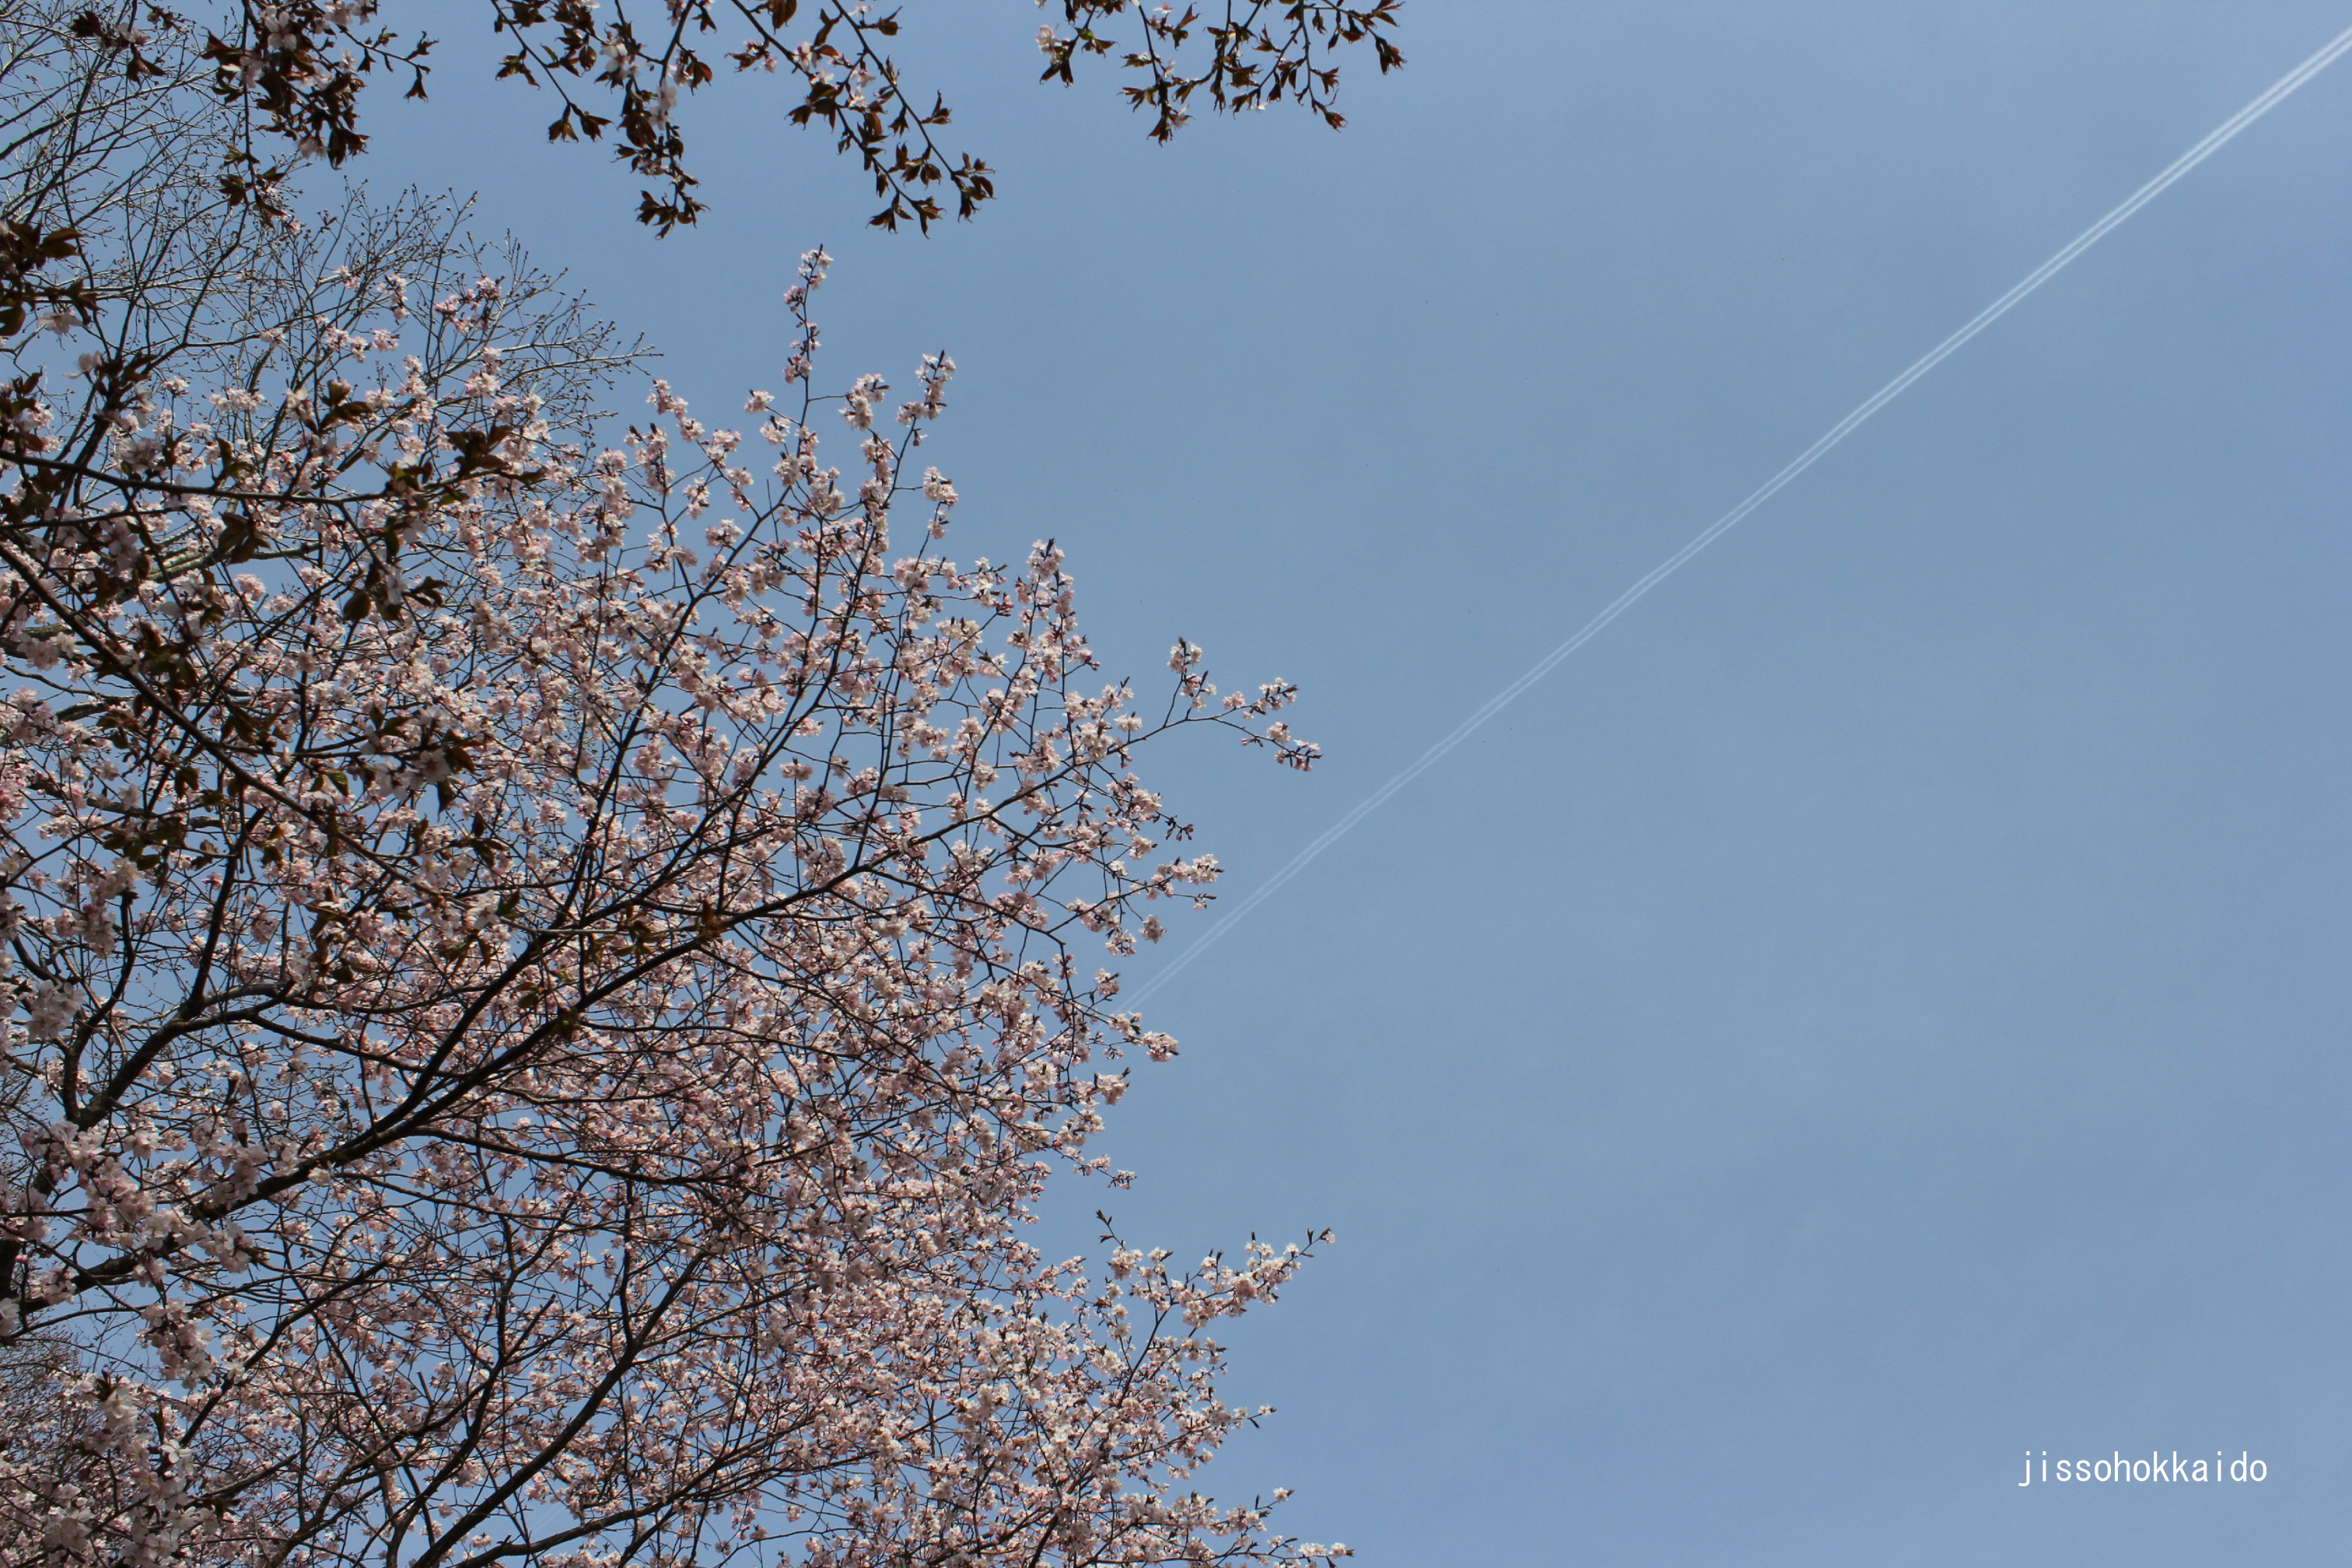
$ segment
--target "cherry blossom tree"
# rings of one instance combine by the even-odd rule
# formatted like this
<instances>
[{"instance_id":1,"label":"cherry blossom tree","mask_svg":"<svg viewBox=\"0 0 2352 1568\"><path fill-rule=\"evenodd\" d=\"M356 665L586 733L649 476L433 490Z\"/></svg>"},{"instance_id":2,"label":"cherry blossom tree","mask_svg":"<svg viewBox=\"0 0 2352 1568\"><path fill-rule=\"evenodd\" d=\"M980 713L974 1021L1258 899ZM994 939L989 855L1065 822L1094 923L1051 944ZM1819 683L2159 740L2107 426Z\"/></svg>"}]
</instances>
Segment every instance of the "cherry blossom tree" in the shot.
<instances>
[{"instance_id":1,"label":"cherry blossom tree","mask_svg":"<svg viewBox=\"0 0 2352 1568\"><path fill-rule=\"evenodd\" d=\"M902 33L902 11L855 0L677 0L635 16L625 0L487 0L489 25L510 43L499 73L553 90L561 110L546 131L550 141L613 140L616 158L655 184L641 194L639 218L666 231L701 212L677 112L679 98L712 83L719 70L783 76L799 98L788 113L794 125L823 127L843 153L854 153L884 204L871 222L893 229L909 221L927 230L949 202L966 218L994 193L989 164L939 144L951 116L944 99L908 89L891 50ZM1236 113L1292 101L1337 130L1340 50L1363 45L1383 74L1404 63L1393 37L1402 0L1226 0L1214 13L1115 0L1038 0L1050 16L1036 35L1046 80L1072 84L1083 61L1114 57L1129 79L1119 89L1156 140L1168 141L1198 107ZM430 38L385 26L375 0L245 0L236 25L206 41L223 93L252 100L276 136L338 165L365 146L357 107L368 76L405 76L410 97L425 97ZM265 167L249 142L239 154L254 172ZM131 28L109 36L135 47Z\"/></svg>"},{"instance_id":2,"label":"cherry blossom tree","mask_svg":"<svg viewBox=\"0 0 2352 1568\"><path fill-rule=\"evenodd\" d=\"M1274 1534L1265 1502L1213 1503L1191 1478L1251 1410L1221 1401L1215 1323L1279 1292L1307 1251L1257 1244L1187 1267L1107 1233L1099 1263L1047 1259L1021 1238L1049 1179L1122 1182L1088 1146L1134 1062L1175 1047L1118 1002L1117 963L1213 883L1218 866L1135 770L1135 752L1180 729L1214 730L1304 769L1280 680L1222 695L1182 640L1159 696L1104 678L1082 634L1062 551L1041 542L1004 562L948 554L955 489L924 454L955 367L929 353L899 394L872 374L821 395L810 303L827 258L803 258L781 392L752 391L732 428L709 423L514 246L476 244L448 203L363 196L302 221L208 178L247 141L247 106L213 92L200 37L157 16L20 8L0 94L12 135L0 230L0 1562L457 1565L1294 1563L1338 1552ZM646 400L625 427L598 400L634 384Z\"/></svg>"}]
</instances>

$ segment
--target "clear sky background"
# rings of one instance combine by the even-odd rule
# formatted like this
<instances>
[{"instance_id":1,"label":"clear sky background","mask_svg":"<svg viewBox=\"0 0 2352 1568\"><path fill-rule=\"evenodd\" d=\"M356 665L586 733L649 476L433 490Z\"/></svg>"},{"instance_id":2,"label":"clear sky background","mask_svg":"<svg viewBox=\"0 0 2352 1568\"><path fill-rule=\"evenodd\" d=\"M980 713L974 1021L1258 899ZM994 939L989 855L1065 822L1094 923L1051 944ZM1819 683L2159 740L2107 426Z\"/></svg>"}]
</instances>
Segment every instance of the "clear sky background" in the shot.
<instances>
[{"instance_id":1,"label":"clear sky background","mask_svg":"<svg viewBox=\"0 0 2352 1568\"><path fill-rule=\"evenodd\" d=\"M1127 1236L1189 1254L1329 1225L1339 1237L1277 1308L1237 1327L1234 1398L1281 1407L1206 1474L1220 1495L1296 1488L1287 1527L1388 1564L2313 1564L2352 1542L2352 1260L2347 610L2352 610L2352 61L2307 88L1930 377L1391 805L1152 1002L1187 1048L1122 1105L1102 1148L1142 1177L1113 1207ZM1034 86L1036 11L1013 0L912 0L907 66L955 105L960 141L1001 167L999 202L927 240L865 231L871 195L772 95L725 83L691 110L709 220L665 242L630 222L636 185L599 153L540 144L551 101L488 77L480 9L441 5L434 105L374 99L375 177L481 188L486 211L668 352L664 373L714 419L779 379L791 262L820 240L839 258L817 305L833 383L945 346L962 366L931 456L959 482L959 558L1062 540L1110 672L1153 679L1176 633L1205 644L1221 679L1296 679L1328 762L1303 779L1205 742L1151 766L1242 892L1881 384L2337 30L2352 9L2306 4L1410 4L1402 75L1349 70L1344 135L1277 112L1148 145L1100 73L1076 91ZM2156 1450L2265 1460L2262 1485L2018 1487L2026 1459Z\"/></svg>"}]
</instances>

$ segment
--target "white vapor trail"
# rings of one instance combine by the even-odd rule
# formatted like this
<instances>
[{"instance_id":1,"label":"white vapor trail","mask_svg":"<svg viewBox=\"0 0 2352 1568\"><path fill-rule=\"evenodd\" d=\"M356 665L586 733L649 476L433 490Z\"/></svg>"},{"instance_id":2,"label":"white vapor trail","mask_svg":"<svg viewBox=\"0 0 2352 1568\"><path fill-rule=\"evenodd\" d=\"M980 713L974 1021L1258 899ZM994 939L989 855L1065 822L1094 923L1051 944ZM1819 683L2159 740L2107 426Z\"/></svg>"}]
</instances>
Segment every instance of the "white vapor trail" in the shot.
<instances>
[{"instance_id":1,"label":"white vapor trail","mask_svg":"<svg viewBox=\"0 0 2352 1568\"><path fill-rule=\"evenodd\" d=\"M2352 47L2352 29L2345 30L2251 101L2098 221L1871 396L1721 518L1633 584L1586 624L1462 721L1456 727L1303 847L1272 877L1231 908L1189 948L1135 990L1134 1001L1147 999L1356 826L1447 754L1655 587L1802 473L1882 408L2257 120L2283 101Z\"/></svg>"}]
</instances>

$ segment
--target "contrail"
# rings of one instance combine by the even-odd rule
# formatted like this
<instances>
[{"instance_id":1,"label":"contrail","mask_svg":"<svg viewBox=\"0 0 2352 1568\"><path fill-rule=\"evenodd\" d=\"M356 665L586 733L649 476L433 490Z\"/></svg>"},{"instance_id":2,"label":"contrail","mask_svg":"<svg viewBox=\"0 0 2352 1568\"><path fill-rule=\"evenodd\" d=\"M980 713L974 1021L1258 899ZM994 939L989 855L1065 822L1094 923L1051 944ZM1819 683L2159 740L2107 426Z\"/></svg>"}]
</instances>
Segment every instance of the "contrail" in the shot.
<instances>
[{"instance_id":1,"label":"contrail","mask_svg":"<svg viewBox=\"0 0 2352 1568\"><path fill-rule=\"evenodd\" d=\"M1272 877L1227 910L1185 951L1135 990L1134 1001L1147 999L1347 833L1453 750L1660 584L1819 460L1884 406L2062 270L2098 241L2352 48L2352 28L2347 28L2253 100L2025 278L1879 390L1730 510L1625 590L1591 620L1462 721L1455 728L1302 848Z\"/></svg>"}]
</instances>

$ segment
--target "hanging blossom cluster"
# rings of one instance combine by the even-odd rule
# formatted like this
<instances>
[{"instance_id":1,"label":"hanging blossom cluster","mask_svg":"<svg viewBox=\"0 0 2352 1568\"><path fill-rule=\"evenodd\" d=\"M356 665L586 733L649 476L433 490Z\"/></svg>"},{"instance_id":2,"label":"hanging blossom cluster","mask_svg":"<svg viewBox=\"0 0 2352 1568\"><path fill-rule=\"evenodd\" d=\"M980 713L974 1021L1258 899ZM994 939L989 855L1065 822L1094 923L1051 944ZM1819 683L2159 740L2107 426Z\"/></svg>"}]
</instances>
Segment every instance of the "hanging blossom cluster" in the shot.
<instances>
[{"instance_id":1,"label":"hanging blossom cluster","mask_svg":"<svg viewBox=\"0 0 2352 1568\"><path fill-rule=\"evenodd\" d=\"M545 132L550 142L606 141L617 160L643 179L637 218L667 233L705 211L678 120L680 100L713 83L722 68L781 79L792 125L821 129L842 154L854 153L882 205L868 222L893 230L910 223L926 231L950 210L967 219L994 195L994 171L982 159L941 146L952 115L943 98L911 87L893 54L902 35L902 12L864 0L677 0L632 9L627 0L487 0L488 21L508 47L497 72L552 91L562 107ZM1382 75L1405 63L1395 40L1403 0L1232 0L1206 8L1108 0L1038 0L1050 18L1036 37L1046 63L1040 79L1074 83L1079 63L1113 55L1130 82L1118 89L1132 109L1151 113L1150 137L1168 141L1201 104L1235 114L1291 101L1336 131L1341 51L1366 45ZM341 165L367 147L358 111L368 77L408 78L407 98L425 98L432 38L382 26L376 0L242 0L202 49L216 90L296 154ZM267 201L291 165L263 163L243 142L231 174L236 194ZM92 33L138 70L148 64L135 7L128 19L93 17ZM709 54L715 38L740 38L740 47Z\"/></svg>"},{"instance_id":2,"label":"hanging blossom cluster","mask_svg":"<svg viewBox=\"0 0 2352 1568\"><path fill-rule=\"evenodd\" d=\"M1288 684L1220 695L1193 646L1178 644L1164 701L1100 678L1057 547L961 564L941 553L956 492L917 456L954 366L930 356L903 401L874 375L833 399L811 392L813 252L789 298L800 325L783 398L753 393L739 429L708 426L663 383L616 445L565 438L513 342L497 278L443 289L346 265L301 319L260 331L236 374L197 385L150 354L89 350L67 319L53 362L0 387L0 1002L7 1016L0 1106L0 1359L40 1357L55 1397L0 1432L0 1561L31 1563L476 1565L1292 1563L1339 1552L1270 1534L1266 1503L1216 1505L1188 1480L1249 1411L1219 1401L1216 1321L1277 1294L1307 1253L1260 1245L1187 1268L1110 1237L1107 1273L1041 1258L1018 1233L1052 1171L1108 1173L1087 1146L1133 1061L1174 1048L1117 1003L1115 963L1218 876L1130 764L1135 747L1176 729L1214 725L1300 769L1316 754L1283 724ZM0 279L26 298L73 241L49 235Z\"/></svg>"}]
</instances>

